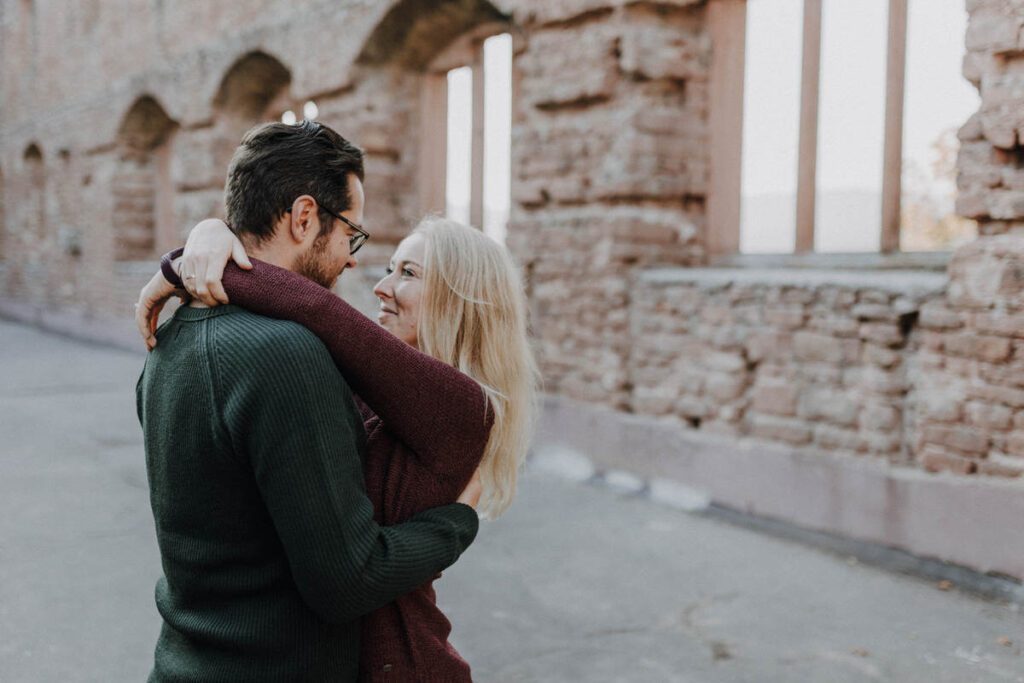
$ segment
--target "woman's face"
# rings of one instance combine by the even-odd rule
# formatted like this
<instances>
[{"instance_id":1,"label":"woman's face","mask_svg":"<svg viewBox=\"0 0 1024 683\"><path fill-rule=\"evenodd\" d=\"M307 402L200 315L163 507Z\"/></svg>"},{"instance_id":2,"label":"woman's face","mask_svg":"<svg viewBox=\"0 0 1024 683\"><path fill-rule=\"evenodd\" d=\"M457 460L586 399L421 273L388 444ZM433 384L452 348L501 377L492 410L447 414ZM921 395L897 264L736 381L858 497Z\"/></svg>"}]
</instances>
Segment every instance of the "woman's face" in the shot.
<instances>
[{"instance_id":1,"label":"woman's face","mask_svg":"<svg viewBox=\"0 0 1024 683\"><path fill-rule=\"evenodd\" d=\"M374 292L380 302L378 316L379 324L400 339L410 345L417 346L417 331L423 284L423 265L425 250L425 239L422 235L414 233L401 242L392 256L386 276L375 285Z\"/></svg>"}]
</instances>

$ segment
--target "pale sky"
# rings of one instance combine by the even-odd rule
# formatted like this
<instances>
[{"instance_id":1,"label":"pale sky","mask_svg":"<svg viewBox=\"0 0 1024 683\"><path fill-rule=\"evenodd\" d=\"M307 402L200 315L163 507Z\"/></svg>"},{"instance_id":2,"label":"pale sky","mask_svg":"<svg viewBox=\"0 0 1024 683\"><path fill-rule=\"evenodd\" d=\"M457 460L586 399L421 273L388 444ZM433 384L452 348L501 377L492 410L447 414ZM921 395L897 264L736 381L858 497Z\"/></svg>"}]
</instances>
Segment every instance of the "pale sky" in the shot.
<instances>
[{"instance_id":1,"label":"pale sky","mask_svg":"<svg viewBox=\"0 0 1024 683\"><path fill-rule=\"evenodd\" d=\"M821 251L867 251L877 249L882 163L888 0L823 0L821 79L819 114L817 245ZM745 198L740 241L742 251L790 251L793 245L795 209L785 195L795 199L797 165L802 17L803 0L748 0L742 194ZM904 122L904 158L930 169L933 154L930 145L943 131L961 126L980 104L976 89L960 76L967 16L963 0L909 0L907 63Z\"/></svg>"},{"instance_id":2,"label":"pale sky","mask_svg":"<svg viewBox=\"0 0 1024 683\"><path fill-rule=\"evenodd\" d=\"M484 44L484 221L483 230L502 243L505 239L506 225L510 207L511 83L512 42L510 34L500 34L487 39ZM468 66L448 72L448 160L446 182L446 212L451 218L465 223L469 222L471 156L472 152L472 72Z\"/></svg>"}]
</instances>

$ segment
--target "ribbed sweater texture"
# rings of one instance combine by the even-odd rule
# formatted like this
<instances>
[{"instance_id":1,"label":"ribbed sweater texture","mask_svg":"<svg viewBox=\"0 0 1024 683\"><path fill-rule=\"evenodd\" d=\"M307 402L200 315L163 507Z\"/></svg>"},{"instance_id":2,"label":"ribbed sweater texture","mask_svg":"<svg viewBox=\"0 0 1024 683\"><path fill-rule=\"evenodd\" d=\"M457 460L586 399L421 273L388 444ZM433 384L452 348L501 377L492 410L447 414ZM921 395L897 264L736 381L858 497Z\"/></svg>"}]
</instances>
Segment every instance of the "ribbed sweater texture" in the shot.
<instances>
[{"instance_id":1,"label":"ribbed sweater texture","mask_svg":"<svg viewBox=\"0 0 1024 683\"><path fill-rule=\"evenodd\" d=\"M396 524L413 518L423 511L454 500L465 487L484 454L494 417L481 386L456 369L409 346L373 322L330 291L295 273L255 260L253 271L246 273L231 265L225 272L223 283L232 303L267 316L290 319L309 329L324 343L361 405L367 437L365 472L368 492L379 524ZM360 679L366 681L441 681L454 683L471 680L470 668L448 641L451 624L438 607L432 582L426 583L366 616L362 623Z\"/></svg>"},{"instance_id":2,"label":"ribbed sweater texture","mask_svg":"<svg viewBox=\"0 0 1024 683\"><path fill-rule=\"evenodd\" d=\"M164 574L156 585L156 604L164 620L149 681L357 681L361 616L387 604L450 566L476 536L477 514L468 506L453 504L421 512L398 526L380 526L365 490L362 456L367 438L352 394L321 341L297 323L267 318L232 305L212 309L182 307L158 332L159 345L149 355L137 388L137 407L143 430L151 501Z\"/></svg>"}]
</instances>

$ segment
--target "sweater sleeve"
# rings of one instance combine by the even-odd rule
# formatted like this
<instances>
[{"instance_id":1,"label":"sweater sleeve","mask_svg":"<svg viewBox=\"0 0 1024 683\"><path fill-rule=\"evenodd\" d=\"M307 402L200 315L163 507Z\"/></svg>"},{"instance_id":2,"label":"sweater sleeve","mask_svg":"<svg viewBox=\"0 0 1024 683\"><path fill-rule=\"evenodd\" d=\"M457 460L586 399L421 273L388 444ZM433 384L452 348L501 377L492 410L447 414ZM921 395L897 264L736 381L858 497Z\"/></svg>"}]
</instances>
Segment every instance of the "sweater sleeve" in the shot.
<instances>
[{"instance_id":1,"label":"sweater sleeve","mask_svg":"<svg viewBox=\"0 0 1024 683\"><path fill-rule=\"evenodd\" d=\"M255 329L242 343L219 337L215 343L213 369L224 426L237 457L249 461L257 486L280 539L297 586L306 603L327 621L346 622L382 606L426 581L456 561L476 535L479 519L471 507L455 504L428 510L399 525L385 528L374 523L372 505L366 495L359 449L365 437L350 391L321 343L308 331L290 323L278 322L274 327L287 333L266 333Z\"/></svg>"},{"instance_id":2,"label":"sweater sleeve","mask_svg":"<svg viewBox=\"0 0 1024 683\"><path fill-rule=\"evenodd\" d=\"M421 352L398 339L327 289L295 273L253 259L254 270L247 274L232 264L226 269L223 282L232 302L263 315L292 320L304 326L322 340L352 389L377 414L392 433L433 471L467 478L482 458L494 419L486 395L476 381L451 366Z\"/></svg>"}]
</instances>

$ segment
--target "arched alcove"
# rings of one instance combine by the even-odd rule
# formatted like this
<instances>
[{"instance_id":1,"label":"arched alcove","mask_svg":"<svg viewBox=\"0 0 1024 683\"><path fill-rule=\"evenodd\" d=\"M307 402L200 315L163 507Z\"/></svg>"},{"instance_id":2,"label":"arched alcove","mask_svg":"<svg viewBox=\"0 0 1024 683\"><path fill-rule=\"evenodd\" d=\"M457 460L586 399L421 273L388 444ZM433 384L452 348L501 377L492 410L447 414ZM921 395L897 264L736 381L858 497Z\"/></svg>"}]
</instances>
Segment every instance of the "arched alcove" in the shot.
<instances>
[{"instance_id":1,"label":"arched alcove","mask_svg":"<svg viewBox=\"0 0 1024 683\"><path fill-rule=\"evenodd\" d=\"M426 69L435 56L444 50L459 37L478 26L494 23L507 23L509 19L490 3L483 0L443 0L436 2L425 3L418 0L399 0L387 13L368 38L357 60L359 65L374 65L395 64L405 68L420 70Z\"/></svg>"},{"instance_id":2,"label":"arched alcove","mask_svg":"<svg viewBox=\"0 0 1024 683\"><path fill-rule=\"evenodd\" d=\"M229 67L222 79L213 102L215 117L215 132L213 142L214 167L221 170L221 178L226 170L233 154L245 132L255 124L277 120L285 109L289 108L288 93L291 77L289 69L277 58L262 51L253 51L242 56Z\"/></svg>"},{"instance_id":3,"label":"arched alcove","mask_svg":"<svg viewBox=\"0 0 1024 683\"><path fill-rule=\"evenodd\" d=\"M112 183L114 213L113 217L114 251L117 261L152 259L173 230L172 195L173 191L169 169L169 142L178 126L150 94L138 98L125 115L118 132L117 168Z\"/></svg>"},{"instance_id":4,"label":"arched alcove","mask_svg":"<svg viewBox=\"0 0 1024 683\"><path fill-rule=\"evenodd\" d=\"M41 240L44 236L45 224L44 211L45 207L46 175L42 151L38 144L32 143L26 147L23 156L23 163L22 184L25 200L22 204L23 209L18 221L23 238L33 241Z\"/></svg>"},{"instance_id":5,"label":"arched alcove","mask_svg":"<svg viewBox=\"0 0 1024 683\"><path fill-rule=\"evenodd\" d=\"M398 168L387 168L390 179L403 174L405 183L390 182L380 189L369 180L366 188L376 207L393 205L400 218L393 222L400 230L425 213L450 213L445 193L451 164L448 72L463 67L474 72L476 85L471 99L478 100L476 115L456 126L457 131L472 135L474 148L471 173L475 181L466 203L471 223L482 227L482 178L484 127L483 117L484 45L487 38L511 30L511 19L486 0L443 0L431 3L402 0L392 5L368 37L357 58L355 74L361 92L365 87L370 105L377 120L395 119L394 134L384 137L379 156ZM374 157L374 125L369 135L354 130L355 139L366 147L369 157ZM454 217L466 220L466 216L451 213Z\"/></svg>"},{"instance_id":6,"label":"arched alcove","mask_svg":"<svg viewBox=\"0 0 1024 683\"><path fill-rule=\"evenodd\" d=\"M239 58L228 70L222 79L214 100L214 106L219 114L250 121L256 123L266 117L271 104L291 82L291 73L277 58L260 51L253 51Z\"/></svg>"}]
</instances>

